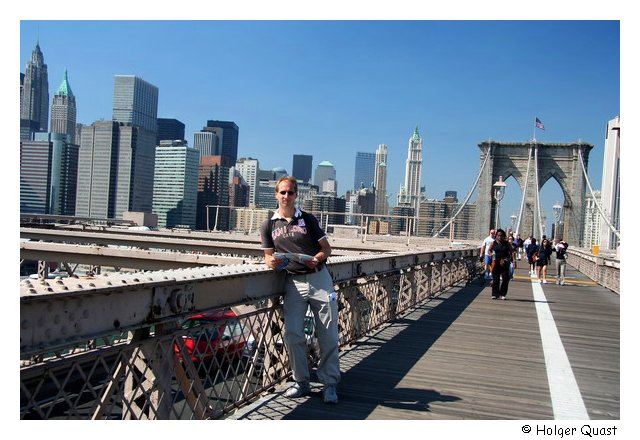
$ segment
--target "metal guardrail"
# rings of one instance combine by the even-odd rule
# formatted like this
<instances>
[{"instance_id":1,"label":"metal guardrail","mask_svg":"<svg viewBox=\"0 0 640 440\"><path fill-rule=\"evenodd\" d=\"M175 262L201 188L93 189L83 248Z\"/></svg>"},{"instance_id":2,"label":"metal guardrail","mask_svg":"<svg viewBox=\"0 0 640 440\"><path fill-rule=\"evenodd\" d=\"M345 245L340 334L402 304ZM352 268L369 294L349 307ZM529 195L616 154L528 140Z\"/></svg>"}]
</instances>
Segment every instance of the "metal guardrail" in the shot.
<instances>
[{"instance_id":1,"label":"metal guardrail","mask_svg":"<svg viewBox=\"0 0 640 440\"><path fill-rule=\"evenodd\" d=\"M98 276L23 281L21 285L20 312L20 418L28 419L217 419L267 392L290 375L287 353L282 341L281 295L284 289L284 274L272 271L261 265L237 265ZM479 271L478 248L467 248L447 251L402 253L360 257L332 257L329 264L339 301L340 346L351 343L414 306L461 282L472 280ZM312 365L318 357L311 320L308 331L309 360ZM199 322L186 318L214 310L229 310L233 312L213 316L211 321Z\"/></svg>"},{"instance_id":2,"label":"metal guardrail","mask_svg":"<svg viewBox=\"0 0 640 440\"><path fill-rule=\"evenodd\" d=\"M606 288L620 294L620 260L611 256L601 255L596 256L587 250L569 248L567 252L568 256L567 263L594 281Z\"/></svg>"}]
</instances>

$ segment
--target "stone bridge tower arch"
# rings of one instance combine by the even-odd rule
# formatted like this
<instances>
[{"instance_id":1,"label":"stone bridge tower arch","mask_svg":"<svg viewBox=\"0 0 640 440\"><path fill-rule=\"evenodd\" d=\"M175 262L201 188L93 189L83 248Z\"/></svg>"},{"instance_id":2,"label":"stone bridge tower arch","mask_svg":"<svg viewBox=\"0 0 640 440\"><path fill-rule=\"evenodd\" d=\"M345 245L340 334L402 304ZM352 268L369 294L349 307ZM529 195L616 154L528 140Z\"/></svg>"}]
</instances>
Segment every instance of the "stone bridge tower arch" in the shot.
<instances>
[{"instance_id":1,"label":"stone bridge tower arch","mask_svg":"<svg viewBox=\"0 0 640 440\"><path fill-rule=\"evenodd\" d=\"M489 229L495 226L495 214L496 202L493 196L493 184L502 176L505 181L510 177L514 178L522 190L524 202L518 233L524 237L532 235L539 239L540 232L537 215L538 193L547 181L553 178L557 181L564 195L563 212L563 237L568 243L580 247L583 234L584 206L586 182L580 161L580 154L587 169L588 157L593 145L586 143L543 143L532 141L523 143L484 141L478 145L480 149L480 163L487 161L481 172L478 182L476 237L482 240L487 234ZM521 200L518 206L519 213Z\"/></svg>"}]
</instances>

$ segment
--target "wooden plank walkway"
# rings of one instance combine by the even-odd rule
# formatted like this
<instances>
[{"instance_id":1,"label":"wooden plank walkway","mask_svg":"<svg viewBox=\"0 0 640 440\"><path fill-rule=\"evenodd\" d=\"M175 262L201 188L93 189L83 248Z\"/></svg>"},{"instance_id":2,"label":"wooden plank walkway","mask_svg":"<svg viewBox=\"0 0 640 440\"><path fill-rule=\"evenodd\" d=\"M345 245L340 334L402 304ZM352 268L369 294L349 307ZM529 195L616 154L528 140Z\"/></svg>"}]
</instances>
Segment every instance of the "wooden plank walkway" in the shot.
<instances>
[{"instance_id":1,"label":"wooden plank walkway","mask_svg":"<svg viewBox=\"0 0 640 440\"><path fill-rule=\"evenodd\" d=\"M550 388L533 285L526 269L518 269L509 289L508 301L492 300L488 283L478 279L468 286L459 286L424 304L341 352L342 379L338 389L339 405L327 405L322 402L319 383L312 381L313 395L300 399L288 399L281 395L288 384L228 417L233 419L270 420L462 420L551 420L556 419L550 395ZM555 268L550 266L548 284L541 285L548 305L589 418L593 420L620 420L620 304L618 295L595 284L567 265L567 285L555 285Z\"/></svg>"}]
</instances>

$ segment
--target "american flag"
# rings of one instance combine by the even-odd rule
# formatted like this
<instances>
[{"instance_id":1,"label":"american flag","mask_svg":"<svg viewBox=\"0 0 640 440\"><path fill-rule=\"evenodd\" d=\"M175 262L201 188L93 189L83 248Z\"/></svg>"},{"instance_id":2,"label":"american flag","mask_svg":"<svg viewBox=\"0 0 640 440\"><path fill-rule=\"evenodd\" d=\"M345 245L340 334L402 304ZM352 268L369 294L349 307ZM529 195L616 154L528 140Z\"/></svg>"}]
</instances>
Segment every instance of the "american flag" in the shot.
<instances>
[{"instance_id":1,"label":"american flag","mask_svg":"<svg viewBox=\"0 0 640 440\"><path fill-rule=\"evenodd\" d=\"M535 126L536 128L544 130L544 125L539 118L536 117L535 122Z\"/></svg>"}]
</instances>

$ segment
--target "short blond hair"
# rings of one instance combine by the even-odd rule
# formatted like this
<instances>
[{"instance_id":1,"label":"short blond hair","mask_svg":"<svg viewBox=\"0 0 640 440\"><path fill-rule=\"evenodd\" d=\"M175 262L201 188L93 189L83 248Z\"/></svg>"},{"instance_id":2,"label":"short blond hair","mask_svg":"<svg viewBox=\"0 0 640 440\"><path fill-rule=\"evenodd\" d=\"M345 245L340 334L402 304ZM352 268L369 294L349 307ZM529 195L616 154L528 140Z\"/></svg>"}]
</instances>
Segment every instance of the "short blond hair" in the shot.
<instances>
[{"instance_id":1,"label":"short blond hair","mask_svg":"<svg viewBox=\"0 0 640 440\"><path fill-rule=\"evenodd\" d=\"M295 193L297 193L298 192L297 181L295 177L291 176L284 176L280 178L279 178L275 186L275 192L278 192L278 188L280 183L284 181L289 181L292 185Z\"/></svg>"}]
</instances>

